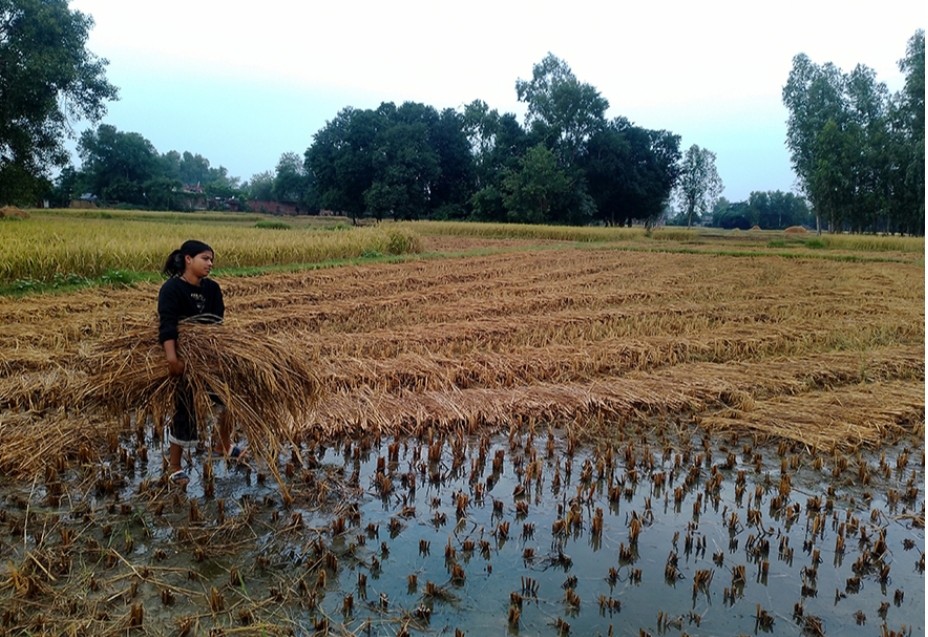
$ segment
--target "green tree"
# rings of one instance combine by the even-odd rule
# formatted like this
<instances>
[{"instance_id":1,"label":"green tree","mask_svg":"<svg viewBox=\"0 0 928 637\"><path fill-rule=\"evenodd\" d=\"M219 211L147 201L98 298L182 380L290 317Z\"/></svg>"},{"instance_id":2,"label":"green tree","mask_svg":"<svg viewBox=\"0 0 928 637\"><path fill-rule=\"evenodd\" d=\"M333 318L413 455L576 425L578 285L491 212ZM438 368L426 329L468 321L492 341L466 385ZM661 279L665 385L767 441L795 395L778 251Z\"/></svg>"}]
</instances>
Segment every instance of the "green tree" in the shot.
<instances>
[{"instance_id":1,"label":"green tree","mask_svg":"<svg viewBox=\"0 0 928 637\"><path fill-rule=\"evenodd\" d=\"M468 211L468 200L473 192L476 178L475 160L471 153L470 144L464 129L464 116L453 109L447 108L441 112L430 133L430 144L438 158L438 173L430 189L430 214L437 218L464 218Z\"/></svg>"},{"instance_id":2,"label":"green tree","mask_svg":"<svg viewBox=\"0 0 928 637\"><path fill-rule=\"evenodd\" d=\"M179 180L163 175L152 178L143 184L145 204L147 208L154 210L181 210L183 206L181 195L182 184Z\"/></svg>"},{"instance_id":3,"label":"green tree","mask_svg":"<svg viewBox=\"0 0 928 637\"><path fill-rule=\"evenodd\" d=\"M757 217L755 213L747 202L730 202L722 196L716 203L712 212L712 226L728 229L735 229L746 230L757 224Z\"/></svg>"},{"instance_id":4,"label":"green tree","mask_svg":"<svg viewBox=\"0 0 928 637\"><path fill-rule=\"evenodd\" d=\"M495 145L495 141L500 118L499 114L495 109L491 110L483 100L475 100L464 107L461 123L461 129L467 140L477 169L477 188L486 185L483 181L487 174L483 169L489 158Z\"/></svg>"},{"instance_id":5,"label":"green tree","mask_svg":"<svg viewBox=\"0 0 928 637\"><path fill-rule=\"evenodd\" d=\"M922 234L925 227L925 32L919 29L909 40L904 58L899 61L899 68L906 75L903 89L895 96L893 112L893 161L900 169L892 177L890 189L894 196L890 204L890 230Z\"/></svg>"},{"instance_id":6,"label":"green tree","mask_svg":"<svg viewBox=\"0 0 928 637\"><path fill-rule=\"evenodd\" d=\"M692 226L694 220L698 221L703 214L712 210L723 188L723 183L717 172L715 161L715 154L694 144L684 153L676 186L676 198L682 213L686 219L688 227Z\"/></svg>"},{"instance_id":7,"label":"green tree","mask_svg":"<svg viewBox=\"0 0 928 637\"><path fill-rule=\"evenodd\" d=\"M226 200L240 197L240 178L228 175L228 169L221 165L217 168L210 168L204 190L207 195L210 202L210 208L224 208Z\"/></svg>"},{"instance_id":8,"label":"green tree","mask_svg":"<svg viewBox=\"0 0 928 637\"><path fill-rule=\"evenodd\" d=\"M0 202L28 202L49 186L47 176L50 168L66 166L69 158L63 142L72 136L71 122L83 119L96 122L104 115L106 102L117 98L117 89L105 79L106 60L95 56L85 48L93 21L90 16L69 9L67 0L0 0Z\"/></svg>"},{"instance_id":9,"label":"green tree","mask_svg":"<svg viewBox=\"0 0 928 637\"><path fill-rule=\"evenodd\" d=\"M313 142L304 155L306 167L311 174L318 191L320 207L350 215L354 221L366 212L365 194L374 180L373 152L379 132L385 127L385 119L382 113L370 110L363 110L346 107L314 135Z\"/></svg>"},{"instance_id":10,"label":"green tree","mask_svg":"<svg viewBox=\"0 0 928 637\"><path fill-rule=\"evenodd\" d=\"M908 211L917 208L923 211L924 199L923 185L916 201L902 176L908 169L912 175L924 172L923 162L912 161L918 152L906 124L923 117L923 101L914 107L922 113L908 118L903 114L904 97L892 97L883 83L877 81L874 70L859 64L846 75L830 63L820 66L813 63L803 54L793 59L793 67L783 91L783 101L789 111L787 138L794 168L803 190L812 204L818 220L824 219L832 230L849 229L856 232L892 229L911 216Z\"/></svg>"},{"instance_id":11,"label":"green tree","mask_svg":"<svg viewBox=\"0 0 928 637\"><path fill-rule=\"evenodd\" d=\"M118 131L113 125L102 124L95 130L84 131L81 135L77 150L82 160L82 170L93 193L108 201L129 203L137 205L145 205L144 183L159 176L160 160L157 152L151 143L138 133Z\"/></svg>"},{"instance_id":12,"label":"green tree","mask_svg":"<svg viewBox=\"0 0 928 637\"><path fill-rule=\"evenodd\" d=\"M180 172L181 155L178 151L172 150L160 156L159 161L160 165L159 172L162 176L171 179L180 181L181 170Z\"/></svg>"},{"instance_id":13,"label":"green tree","mask_svg":"<svg viewBox=\"0 0 928 637\"><path fill-rule=\"evenodd\" d=\"M890 158L893 152L890 136L890 96L885 84L877 81L875 71L863 65L858 65L846 78L846 87L849 116L846 134L851 152L845 159L850 179L849 187L851 191L845 215L850 230L859 232L884 228L888 210L889 194L886 189L892 162Z\"/></svg>"},{"instance_id":14,"label":"green tree","mask_svg":"<svg viewBox=\"0 0 928 637\"><path fill-rule=\"evenodd\" d=\"M507 213L502 193L504 177L511 172L519 169L521 160L530 146L529 138L519 123L517 118L512 112L501 115L495 110L489 110L483 102L473 102L465 108L463 129L470 143L474 164L475 176L474 191L469 200L473 219L484 221L506 221Z\"/></svg>"},{"instance_id":15,"label":"green tree","mask_svg":"<svg viewBox=\"0 0 928 637\"><path fill-rule=\"evenodd\" d=\"M680 158L679 137L665 131L653 131L633 126L626 118L618 118L593 134L587 144L587 150L580 163L588 184L589 191L596 205L596 219L608 225L631 224L633 220L655 220L661 216L677 178Z\"/></svg>"},{"instance_id":16,"label":"green tree","mask_svg":"<svg viewBox=\"0 0 928 637\"><path fill-rule=\"evenodd\" d=\"M774 191L755 191L750 194L747 202L737 202L746 204L745 213L752 226L756 225L766 230L781 230L790 226L808 225L813 221L809 206L803 198L790 192ZM732 227L717 222L716 216L713 214L713 225L724 227ZM725 207L720 205L723 212ZM733 207L736 205L725 203Z\"/></svg>"},{"instance_id":17,"label":"green tree","mask_svg":"<svg viewBox=\"0 0 928 637\"><path fill-rule=\"evenodd\" d=\"M432 189L440 174L439 158L431 143L430 128L438 118L433 108L414 103L405 103L398 109L394 109L392 104L382 104L380 109L387 121L375 140L372 165L374 170L374 177L364 196L366 205L378 220L389 214L397 219L416 219L429 209Z\"/></svg>"},{"instance_id":18,"label":"green tree","mask_svg":"<svg viewBox=\"0 0 928 637\"><path fill-rule=\"evenodd\" d=\"M516 80L517 99L527 105L526 125L542 138L548 148L554 151L562 166L572 165L577 159L590 136L605 124L605 113L610 103L591 85L579 82L567 64L549 52L542 61L534 66L531 80Z\"/></svg>"},{"instance_id":19,"label":"green tree","mask_svg":"<svg viewBox=\"0 0 928 637\"><path fill-rule=\"evenodd\" d=\"M273 199L279 202L284 202L294 204L302 204L308 197L308 191L310 186L309 177L305 170L303 161L297 153L288 152L281 155L277 165L273 181L272 191Z\"/></svg>"},{"instance_id":20,"label":"green tree","mask_svg":"<svg viewBox=\"0 0 928 637\"><path fill-rule=\"evenodd\" d=\"M269 170L253 175L247 184L246 187L248 197L254 200L265 201L273 200L274 177L274 173Z\"/></svg>"},{"instance_id":21,"label":"green tree","mask_svg":"<svg viewBox=\"0 0 928 637\"><path fill-rule=\"evenodd\" d=\"M785 193L779 190L765 192L755 191L750 193L747 205L748 216L752 221L751 225L758 225L764 229L783 229L790 226L809 224L812 220L808 206L804 199L792 193Z\"/></svg>"},{"instance_id":22,"label":"green tree","mask_svg":"<svg viewBox=\"0 0 928 637\"><path fill-rule=\"evenodd\" d=\"M449 109L440 115L433 107L408 101L397 108L393 103L383 103L375 110L345 109L317 133L305 156L305 164L314 183L319 206L347 213L355 218L369 213L380 219L386 216L411 219L428 215L442 207L446 214L463 214L470 192L473 175L473 163L460 116Z\"/></svg>"},{"instance_id":23,"label":"green tree","mask_svg":"<svg viewBox=\"0 0 928 637\"><path fill-rule=\"evenodd\" d=\"M558 219L558 213L570 193L571 179L559 166L553 152L548 149L541 143L528 150L521 162L519 170L509 172L503 182L503 200L509 212L509 220L526 223L555 223Z\"/></svg>"},{"instance_id":24,"label":"green tree","mask_svg":"<svg viewBox=\"0 0 928 637\"><path fill-rule=\"evenodd\" d=\"M782 95L783 101L789 112L786 144L791 154L791 161L801 187L813 205L818 220L830 204L827 200L829 187L815 173L820 168L828 168L828 164L823 164L817 152L834 145L835 141L827 142L819 139L829 121L833 129L840 126L844 117L843 98L843 76L839 69L830 63L821 66L814 64L806 54L799 54L793 58L793 65ZM816 190L825 187L824 191Z\"/></svg>"},{"instance_id":25,"label":"green tree","mask_svg":"<svg viewBox=\"0 0 928 637\"><path fill-rule=\"evenodd\" d=\"M55 179L51 203L53 207L68 207L71 200L77 198L86 191L84 176L72 166L68 165L63 168Z\"/></svg>"},{"instance_id":26,"label":"green tree","mask_svg":"<svg viewBox=\"0 0 928 637\"><path fill-rule=\"evenodd\" d=\"M209 160L201 155L192 153L188 151L184 151L180 158L178 166L178 177L185 185L192 186L199 185L204 187L219 176L212 171Z\"/></svg>"},{"instance_id":27,"label":"green tree","mask_svg":"<svg viewBox=\"0 0 928 637\"><path fill-rule=\"evenodd\" d=\"M517 99L526 104L526 125L533 140L540 140L553 154L568 183L566 191L554 204L549 222L580 224L589 222L596 211L596 201L590 193L588 181L579 165L591 136L606 126L605 113L610 104L592 85L580 82L566 63L549 52L544 59L533 67L532 79L526 80L518 79L516 83Z\"/></svg>"}]
</instances>

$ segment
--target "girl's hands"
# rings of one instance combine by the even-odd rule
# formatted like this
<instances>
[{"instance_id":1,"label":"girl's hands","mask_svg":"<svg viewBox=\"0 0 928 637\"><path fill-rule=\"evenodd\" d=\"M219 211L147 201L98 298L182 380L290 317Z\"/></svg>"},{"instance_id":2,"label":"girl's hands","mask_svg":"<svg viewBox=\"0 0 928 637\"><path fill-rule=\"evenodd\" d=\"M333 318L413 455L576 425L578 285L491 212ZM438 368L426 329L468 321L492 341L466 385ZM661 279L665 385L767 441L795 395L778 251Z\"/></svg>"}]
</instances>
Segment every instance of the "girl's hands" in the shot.
<instances>
[{"instance_id":1,"label":"girl's hands","mask_svg":"<svg viewBox=\"0 0 928 637\"><path fill-rule=\"evenodd\" d=\"M182 376L185 370L185 364L183 360L178 357L177 353L176 340L168 340L163 343L163 346L168 366L169 372L171 376Z\"/></svg>"},{"instance_id":2,"label":"girl's hands","mask_svg":"<svg viewBox=\"0 0 928 637\"><path fill-rule=\"evenodd\" d=\"M168 359L168 366L169 372L171 376L180 376L184 374L185 368L185 363L183 359Z\"/></svg>"}]
</instances>

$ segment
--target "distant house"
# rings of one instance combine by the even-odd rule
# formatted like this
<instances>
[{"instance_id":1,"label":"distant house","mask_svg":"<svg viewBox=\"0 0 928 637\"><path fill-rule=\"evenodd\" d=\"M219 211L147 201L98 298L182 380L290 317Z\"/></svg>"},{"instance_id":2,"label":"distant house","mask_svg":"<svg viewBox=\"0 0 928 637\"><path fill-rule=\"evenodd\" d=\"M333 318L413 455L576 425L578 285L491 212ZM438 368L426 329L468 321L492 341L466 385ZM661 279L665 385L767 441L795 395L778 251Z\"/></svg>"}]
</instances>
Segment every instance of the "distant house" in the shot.
<instances>
[{"instance_id":1,"label":"distant house","mask_svg":"<svg viewBox=\"0 0 928 637\"><path fill-rule=\"evenodd\" d=\"M97 197L91 193L83 193L78 198L70 200L69 206L70 208L85 209L97 208Z\"/></svg>"},{"instance_id":2,"label":"distant house","mask_svg":"<svg viewBox=\"0 0 928 637\"><path fill-rule=\"evenodd\" d=\"M180 198L180 203L184 209L200 211L209 209L207 197L203 188L199 182L195 184L184 184L179 191L176 191Z\"/></svg>"},{"instance_id":3,"label":"distant house","mask_svg":"<svg viewBox=\"0 0 928 637\"><path fill-rule=\"evenodd\" d=\"M246 208L251 212L270 214L289 215L297 215L303 212L298 204L294 203L281 202L269 200L250 200L246 202Z\"/></svg>"}]
</instances>

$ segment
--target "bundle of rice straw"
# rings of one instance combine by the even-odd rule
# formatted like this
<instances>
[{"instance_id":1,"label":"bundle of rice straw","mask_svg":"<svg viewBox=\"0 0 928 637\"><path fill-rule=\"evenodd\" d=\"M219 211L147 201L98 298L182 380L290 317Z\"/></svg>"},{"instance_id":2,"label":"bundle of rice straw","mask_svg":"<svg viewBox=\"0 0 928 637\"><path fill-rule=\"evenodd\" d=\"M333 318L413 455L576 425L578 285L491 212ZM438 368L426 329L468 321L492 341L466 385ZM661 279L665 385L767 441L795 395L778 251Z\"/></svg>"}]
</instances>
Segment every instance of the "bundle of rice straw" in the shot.
<instances>
[{"instance_id":1,"label":"bundle of rice straw","mask_svg":"<svg viewBox=\"0 0 928 637\"><path fill-rule=\"evenodd\" d=\"M272 471L276 473L276 453L283 442L293 439L294 423L304 420L317 395L319 385L309 356L294 350L292 342L272 335L251 333L244 329L237 329L234 323L210 324L184 321L179 325L178 354L187 366L181 378L169 376L163 349L157 341L157 324L126 319L122 332L91 347L85 362L90 366L88 384L82 397L85 404L123 415L135 412L140 419L150 415L158 424L174 412L177 383L187 382L192 392L201 440L207 436L207 416L216 410L213 397L217 397L229 412L234 428L245 435L252 450L267 460Z\"/></svg>"}]
</instances>

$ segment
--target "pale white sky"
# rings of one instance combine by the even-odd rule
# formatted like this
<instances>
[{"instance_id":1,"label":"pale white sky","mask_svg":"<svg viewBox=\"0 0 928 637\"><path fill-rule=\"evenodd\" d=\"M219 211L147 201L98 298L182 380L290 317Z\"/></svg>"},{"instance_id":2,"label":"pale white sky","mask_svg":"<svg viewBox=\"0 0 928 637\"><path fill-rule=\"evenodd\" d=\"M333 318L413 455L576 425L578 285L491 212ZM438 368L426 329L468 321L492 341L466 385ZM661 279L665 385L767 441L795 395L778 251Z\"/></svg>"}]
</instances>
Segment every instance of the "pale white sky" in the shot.
<instances>
[{"instance_id":1,"label":"pale white sky","mask_svg":"<svg viewBox=\"0 0 928 637\"><path fill-rule=\"evenodd\" d=\"M571 2L476 0L463 3L417 0L326 2L194 0L71 0L70 6L95 18L88 49L110 61L106 77L120 89L120 100L110 104L104 123L147 137L161 154L171 150L196 152L243 180L275 167L282 152L304 153L315 133L345 107L375 108L383 101L417 101L439 109L458 108L478 98L499 111L522 115L524 108L516 99L515 81L531 78L532 69L549 51L568 64L579 81L592 85L610 102L609 117L623 116L642 127L667 130L682 136L681 150L695 144L715 152L728 200L745 200L752 190L793 190L794 178L784 144L787 114L780 97L795 54L806 53L816 63L832 62L847 72L859 63L871 67L892 92L903 86L897 64L911 36L926 24L924 2L912 0L857 1L781 0L777 2L663 1L631 3L585 0Z\"/></svg>"}]
</instances>

